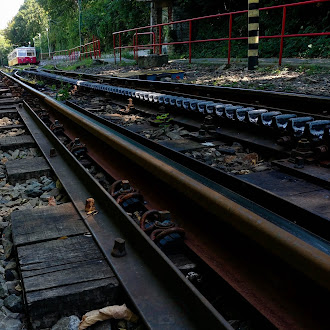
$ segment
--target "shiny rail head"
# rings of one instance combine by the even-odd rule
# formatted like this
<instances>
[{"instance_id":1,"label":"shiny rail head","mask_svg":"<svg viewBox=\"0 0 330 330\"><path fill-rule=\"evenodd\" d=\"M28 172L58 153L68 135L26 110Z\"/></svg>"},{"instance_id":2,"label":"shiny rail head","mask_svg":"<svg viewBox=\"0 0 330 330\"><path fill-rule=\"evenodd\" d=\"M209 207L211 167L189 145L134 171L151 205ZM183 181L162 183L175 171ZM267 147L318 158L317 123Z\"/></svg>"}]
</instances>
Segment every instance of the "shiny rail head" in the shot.
<instances>
[{"instance_id":1,"label":"shiny rail head","mask_svg":"<svg viewBox=\"0 0 330 330\"><path fill-rule=\"evenodd\" d=\"M273 116L274 117L282 114L278 111L270 111L272 112L268 112L260 114L257 120L257 124L264 127L271 127L272 123Z\"/></svg>"},{"instance_id":2,"label":"shiny rail head","mask_svg":"<svg viewBox=\"0 0 330 330\"><path fill-rule=\"evenodd\" d=\"M159 93L150 93L149 96L148 101L151 102L157 103L158 101L158 96L161 94Z\"/></svg>"},{"instance_id":3,"label":"shiny rail head","mask_svg":"<svg viewBox=\"0 0 330 330\"><path fill-rule=\"evenodd\" d=\"M215 108L215 113L217 117L224 118L224 111L226 106L233 105L231 104L227 104L217 103L214 108Z\"/></svg>"},{"instance_id":4,"label":"shiny rail head","mask_svg":"<svg viewBox=\"0 0 330 330\"><path fill-rule=\"evenodd\" d=\"M309 116L305 116L307 117L298 117L289 119L287 127L287 131L295 137L297 138L302 136L304 132L306 124L314 120L313 117Z\"/></svg>"},{"instance_id":5,"label":"shiny rail head","mask_svg":"<svg viewBox=\"0 0 330 330\"><path fill-rule=\"evenodd\" d=\"M230 120L234 120L234 116L235 112L236 111L241 108L243 108L243 106L229 105L227 106L225 106L224 110L224 114L223 114L225 118Z\"/></svg>"},{"instance_id":6,"label":"shiny rail head","mask_svg":"<svg viewBox=\"0 0 330 330\"><path fill-rule=\"evenodd\" d=\"M245 107L247 108L242 107L235 110L233 115L233 119L239 122L244 122L245 118L245 113L252 110L255 110L255 108L251 107Z\"/></svg>"},{"instance_id":7,"label":"shiny rail head","mask_svg":"<svg viewBox=\"0 0 330 330\"><path fill-rule=\"evenodd\" d=\"M198 107L198 103L201 101L197 99L191 99L189 103L189 109L194 112L197 112L198 110L197 105Z\"/></svg>"},{"instance_id":8,"label":"shiny rail head","mask_svg":"<svg viewBox=\"0 0 330 330\"><path fill-rule=\"evenodd\" d=\"M183 103L183 102L185 98L181 97L178 97L176 100L176 107L180 109L181 107L182 109Z\"/></svg>"},{"instance_id":9,"label":"shiny rail head","mask_svg":"<svg viewBox=\"0 0 330 330\"><path fill-rule=\"evenodd\" d=\"M242 106L230 104L226 104L192 98L187 98L159 93L108 85L101 82L96 83L75 79L68 77L46 72L24 70L24 72L34 74L42 77L54 79L75 85L112 93L128 97L136 98L145 101L168 105L190 111L198 112L204 115L209 114L222 118L244 122L251 124L257 124L263 127L271 127L276 130L282 131L286 131L294 137L299 137L303 135L306 127L306 134L312 139L320 139L323 135L324 129L327 125L322 121L318 121L313 124L314 119L311 117L298 117L293 114L282 114L275 111L271 111L266 114L262 114L268 110L263 109L245 108Z\"/></svg>"},{"instance_id":10,"label":"shiny rail head","mask_svg":"<svg viewBox=\"0 0 330 330\"><path fill-rule=\"evenodd\" d=\"M258 109L256 110L251 110L246 112L245 115L245 122L251 124L257 124L258 116L264 113L269 111L265 109Z\"/></svg>"},{"instance_id":11,"label":"shiny rail head","mask_svg":"<svg viewBox=\"0 0 330 330\"><path fill-rule=\"evenodd\" d=\"M186 98L184 99L183 99L182 103L182 107L186 110L190 110L190 101L194 100L190 98Z\"/></svg>"},{"instance_id":12,"label":"shiny rail head","mask_svg":"<svg viewBox=\"0 0 330 330\"><path fill-rule=\"evenodd\" d=\"M170 98L170 102L169 103L171 107L172 105L172 107L176 106L176 100L179 98L175 96L174 96Z\"/></svg>"},{"instance_id":13,"label":"shiny rail head","mask_svg":"<svg viewBox=\"0 0 330 330\"><path fill-rule=\"evenodd\" d=\"M206 113L206 106L209 104L213 104L213 102L211 101L200 101L202 102L198 103L198 109L199 113L204 114Z\"/></svg>"},{"instance_id":14,"label":"shiny rail head","mask_svg":"<svg viewBox=\"0 0 330 330\"><path fill-rule=\"evenodd\" d=\"M276 130L282 131L286 130L289 119L295 118L298 117L294 114L281 114L283 115L279 115L272 118L272 127Z\"/></svg>"},{"instance_id":15,"label":"shiny rail head","mask_svg":"<svg viewBox=\"0 0 330 330\"><path fill-rule=\"evenodd\" d=\"M169 105L170 103L171 96L169 95L165 95L164 99L164 103L165 105Z\"/></svg>"},{"instance_id":16,"label":"shiny rail head","mask_svg":"<svg viewBox=\"0 0 330 330\"><path fill-rule=\"evenodd\" d=\"M330 120L317 120L310 122L306 123L305 127L304 134L309 140L322 140L325 132L325 129L330 127Z\"/></svg>"}]
</instances>

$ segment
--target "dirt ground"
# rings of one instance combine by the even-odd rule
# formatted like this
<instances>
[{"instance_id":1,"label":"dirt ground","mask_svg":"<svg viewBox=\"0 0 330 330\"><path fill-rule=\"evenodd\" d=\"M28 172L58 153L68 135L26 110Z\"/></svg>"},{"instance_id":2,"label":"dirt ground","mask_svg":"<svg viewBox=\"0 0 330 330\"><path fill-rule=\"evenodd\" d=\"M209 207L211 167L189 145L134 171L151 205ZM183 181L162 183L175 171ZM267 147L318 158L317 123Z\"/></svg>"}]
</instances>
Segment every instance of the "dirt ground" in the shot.
<instances>
[{"instance_id":1,"label":"dirt ground","mask_svg":"<svg viewBox=\"0 0 330 330\"><path fill-rule=\"evenodd\" d=\"M255 71L248 71L244 66L233 65L228 68L226 65L185 64L173 62L162 67L145 70L143 72L147 71L178 70L182 70L185 74L184 79L174 79L178 82L197 84L243 88L289 92L317 95L330 96L330 68L324 68L317 66L280 67L276 66L261 67ZM106 65L97 65L87 68L81 68L77 71L96 74L109 75L119 75L133 73L140 70L137 66L116 66L111 63Z\"/></svg>"}]
</instances>

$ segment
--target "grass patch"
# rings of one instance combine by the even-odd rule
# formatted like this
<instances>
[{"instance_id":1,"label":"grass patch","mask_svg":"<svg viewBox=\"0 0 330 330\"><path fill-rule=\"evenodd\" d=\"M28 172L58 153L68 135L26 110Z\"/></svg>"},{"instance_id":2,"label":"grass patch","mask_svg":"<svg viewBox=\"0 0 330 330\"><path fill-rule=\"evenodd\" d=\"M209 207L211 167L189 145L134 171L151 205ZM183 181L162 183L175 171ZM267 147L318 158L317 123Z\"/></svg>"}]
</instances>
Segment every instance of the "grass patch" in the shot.
<instances>
[{"instance_id":1,"label":"grass patch","mask_svg":"<svg viewBox=\"0 0 330 330\"><path fill-rule=\"evenodd\" d=\"M67 64L57 65L58 68L67 71L74 71L81 68L86 68L90 67L94 65L93 59L87 58L89 59L83 59L80 61L75 62Z\"/></svg>"},{"instance_id":2,"label":"grass patch","mask_svg":"<svg viewBox=\"0 0 330 330\"><path fill-rule=\"evenodd\" d=\"M117 64L117 65L121 67L126 67L133 66L137 65L137 61L131 62L126 62L122 61Z\"/></svg>"},{"instance_id":3,"label":"grass patch","mask_svg":"<svg viewBox=\"0 0 330 330\"><path fill-rule=\"evenodd\" d=\"M54 70L55 69L54 65L48 64L44 66L41 68L48 70Z\"/></svg>"},{"instance_id":4,"label":"grass patch","mask_svg":"<svg viewBox=\"0 0 330 330\"><path fill-rule=\"evenodd\" d=\"M318 65L303 65L296 68L297 73L298 72L306 73L307 75L311 75L325 73L329 73L330 69L328 68L323 67Z\"/></svg>"},{"instance_id":5,"label":"grass patch","mask_svg":"<svg viewBox=\"0 0 330 330\"><path fill-rule=\"evenodd\" d=\"M238 84L238 82L234 82L230 83L222 84L220 82L216 81L212 84L216 86L227 87L234 87L232 88L238 87L239 82Z\"/></svg>"},{"instance_id":6,"label":"grass patch","mask_svg":"<svg viewBox=\"0 0 330 330\"><path fill-rule=\"evenodd\" d=\"M123 51L121 55L123 59L124 58L127 59L134 60L134 54L133 54L128 51Z\"/></svg>"}]
</instances>

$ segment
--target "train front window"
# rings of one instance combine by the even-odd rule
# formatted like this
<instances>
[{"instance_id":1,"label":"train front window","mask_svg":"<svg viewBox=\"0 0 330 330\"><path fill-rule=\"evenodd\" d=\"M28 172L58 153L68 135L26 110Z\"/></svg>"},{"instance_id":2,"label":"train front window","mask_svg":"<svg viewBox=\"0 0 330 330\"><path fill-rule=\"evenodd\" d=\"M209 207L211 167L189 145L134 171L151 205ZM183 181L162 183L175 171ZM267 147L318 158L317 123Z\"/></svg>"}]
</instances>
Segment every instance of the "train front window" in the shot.
<instances>
[{"instance_id":1,"label":"train front window","mask_svg":"<svg viewBox=\"0 0 330 330\"><path fill-rule=\"evenodd\" d=\"M28 51L27 53L27 57L28 56L32 57L35 56L33 51Z\"/></svg>"},{"instance_id":2,"label":"train front window","mask_svg":"<svg viewBox=\"0 0 330 330\"><path fill-rule=\"evenodd\" d=\"M26 51L19 50L18 53L18 57L25 57L26 55Z\"/></svg>"}]
</instances>

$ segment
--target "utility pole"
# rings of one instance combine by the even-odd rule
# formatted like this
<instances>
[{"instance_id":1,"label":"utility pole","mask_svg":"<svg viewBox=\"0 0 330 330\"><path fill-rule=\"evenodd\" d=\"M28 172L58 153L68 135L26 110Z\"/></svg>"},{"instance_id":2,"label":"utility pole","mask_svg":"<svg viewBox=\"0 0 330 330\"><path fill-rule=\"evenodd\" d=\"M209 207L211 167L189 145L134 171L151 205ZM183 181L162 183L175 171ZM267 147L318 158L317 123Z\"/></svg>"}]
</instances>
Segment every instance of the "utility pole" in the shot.
<instances>
[{"instance_id":1,"label":"utility pole","mask_svg":"<svg viewBox=\"0 0 330 330\"><path fill-rule=\"evenodd\" d=\"M82 41L81 36L81 0L78 0L78 11L79 15L78 19L79 23L79 36L80 52L81 52Z\"/></svg>"},{"instance_id":2,"label":"utility pole","mask_svg":"<svg viewBox=\"0 0 330 330\"><path fill-rule=\"evenodd\" d=\"M48 45L49 58L49 60L51 56L50 55L50 49L49 36L49 32L48 34L49 28L46 28L47 33Z\"/></svg>"},{"instance_id":3,"label":"utility pole","mask_svg":"<svg viewBox=\"0 0 330 330\"><path fill-rule=\"evenodd\" d=\"M41 33L38 33L40 44L40 60L42 60L42 53L41 38Z\"/></svg>"},{"instance_id":4,"label":"utility pole","mask_svg":"<svg viewBox=\"0 0 330 330\"><path fill-rule=\"evenodd\" d=\"M258 58L259 36L259 0L248 0L248 70L255 70L258 65Z\"/></svg>"}]
</instances>

